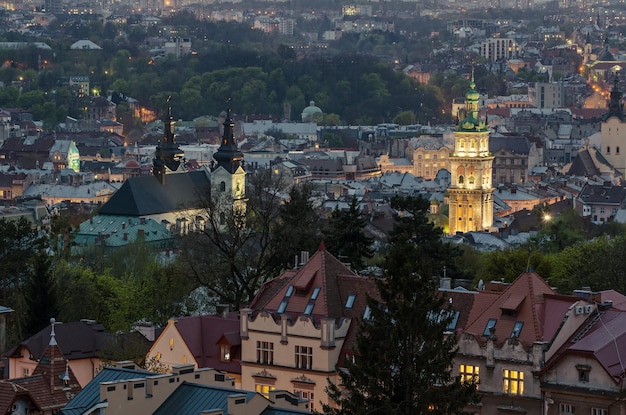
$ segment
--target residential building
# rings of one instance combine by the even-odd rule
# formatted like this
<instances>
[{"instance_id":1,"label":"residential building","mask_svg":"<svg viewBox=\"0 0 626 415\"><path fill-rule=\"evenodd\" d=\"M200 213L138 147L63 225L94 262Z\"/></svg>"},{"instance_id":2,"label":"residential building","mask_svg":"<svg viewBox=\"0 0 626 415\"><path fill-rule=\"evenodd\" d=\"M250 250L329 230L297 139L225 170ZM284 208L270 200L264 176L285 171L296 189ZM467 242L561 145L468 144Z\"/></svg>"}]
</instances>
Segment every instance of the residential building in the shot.
<instances>
[{"instance_id":1,"label":"residential building","mask_svg":"<svg viewBox=\"0 0 626 415\"><path fill-rule=\"evenodd\" d=\"M81 387L90 382L98 372L102 362L100 355L104 345L113 337L106 333L102 325L90 320L84 320L79 322L57 323L45 328L33 336L10 349L5 355L8 359L8 370L6 374L9 380L27 377L34 375L38 364L42 359L47 350L48 341L54 332L56 345Z\"/></svg>"},{"instance_id":2,"label":"residential building","mask_svg":"<svg viewBox=\"0 0 626 415\"><path fill-rule=\"evenodd\" d=\"M480 55L490 62L496 62L502 60L507 60L513 57L516 57L519 51L519 47L514 39L504 38L488 38L481 42L480 49Z\"/></svg>"},{"instance_id":3,"label":"residential building","mask_svg":"<svg viewBox=\"0 0 626 415\"><path fill-rule=\"evenodd\" d=\"M574 327L566 333L570 336L547 360L540 376L545 405L544 414L549 415L587 414L598 415L608 415L624 413L626 409L626 402L621 398L626 367L621 358L626 338L626 312L612 308L612 302L596 304L577 304L570 313L580 318L584 317L584 324Z\"/></svg>"},{"instance_id":4,"label":"residential building","mask_svg":"<svg viewBox=\"0 0 626 415\"><path fill-rule=\"evenodd\" d=\"M453 235L460 232L480 231L490 229L493 223L493 202L492 171L494 157L490 151L489 144L490 139L489 126L478 118L480 96L475 89L473 73L470 88L466 95L466 117L459 122L454 133L455 144L453 154L449 157L452 182L448 189L449 205L449 233Z\"/></svg>"},{"instance_id":5,"label":"residential building","mask_svg":"<svg viewBox=\"0 0 626 415\"><path fill-rule=\"evenodd\" d=\"M88 76L70 76L69 81L69 88L71 92L75 95L79 97L90 96L90 80Z\"/></svg>"},{"instance_id":6,"label":"residential building","mask_svg":"<svg viewBox=\"0 0 626 415\"><path fill-rule=\"evenodd\" d=\"M528 90L529 100L532 105L537 108L562 108L564 105L564 84L561 82L553 82L549 83L543 82L536 82L534 85L530 86Z\"/></svg>"},{"instance_id":7,"label":"residential building","mask_svg":"<svg viewBox=\"0 0 626 415\"><path fill-rule=\"evenodd\" d=\"M537 150L535 144L530 142L526 136L518 136L491 134L489 142L489 150L494 155L493 166L493 175L492 179L493 183L505 184L527 183L531 168L542 163Z\"/></svg>"},{"instance_id":8,"label":"residential building","mask_svg":"<svg viewBox=\"0 0 626 415\"><path fill-rule=\"evenodd\" d=\"M254 390L266 396L275 390L289 390L310 401L310 410L321 410L320 403L330 404L326 391L327 381L338 382L336 368L352 355L358 319L367 316L366 296L377 297L373 279L357 275L328 252L322 243L319 249L309 260L308 253L303 252L297 267L286 271L274 279L264 284L252 302L249 309L242 309L240 318L242 387L246 390Z\"/></svg>"},{"instance_id":9,"label":"residential building","mask_svg":"<svg viewBox=\"0 0 626 415\"><path fill-rule=\"evenodd\" d=\"M511 284L496 283L478 284L482 287L475 296L466 325L459 329L458 351L454 365L455 373L463 379L475 379L478 383L478 390L481 396L481 407L473 409L482 415L494 415L512 412L540 414L543 407L541 384L536 377L543 366L544 352L552 342L575 299L559 296L537 273L526 270Z\"/></svg>"},{"instance_id":10,"label":"residential building","mask_svg":"<svg viewBox=\"0 0 626 415\"><path fill-rule=\"evenodd\" d=\"M87 109L86 119L93 122L94 126L96 125L96 121L103 120L103 119L116 121L116 104L104 97L99 96L92 97Z\"/></svg>"},{"instance_id":11,"label":"residential building","mask_svg":"<svg viewBox=\"0 0 626 415\"><path fill-rule=\"evenodd\" d=\"M53 164L54 170L58 171L62 169L68 168L78 172L80 171L80 155L75 143L70 140L56 140L50 149L49 159Z\"/></svg>"},{"instance_id":12,"label":"residential building","mask_svg":"<svg viewBox=\"0 0 626 415\"><path fill-rule=\"evenodd\" d=\"M622 186L615 186L608 182L601 185L595 184L586 184L575 199L574 203L574 207L583 218L589 218L592 223L599 224L605 223L610 221L614 218L626 199L626 187Z\"/></svg>"},{"instance_id":13,"label":"residential building","mask_svg":"<svg viewBox=\"0 0 626 415\"><path fill-rule=\"evenodd\" d=\"M171 318L150 349L147 356L148 361L154 360L171 371L177 365L191 364L196 368L212 368L221 371L234 380L234 386L241 388L241 342L239 334L239 321L238 316L208 315Z\"/></svg>"},{"instance_id":14,"label":"residential building","mask_svg":"<svg viewBox=\"0 0 626 415\"><path fill-rule=\"evenodd\" d=\"M55 321L51 318L51 327L48 333L48 342L42 346L44 350L33 365L33 372L18 378L0 380L0 412L4 414L28 414L35 413L45 415L55 414L70 401L73 396L82 389L67 359L57 343L54 329Z\"/></svg>"},{"instance_id":15,"label":"residential building","mask_svg":"<svg viewBox=\"0 0 626 415\"><path fill-rule=\"evenodd\" d=\"M266 397L254 392L235 389L234 381L222 372L208 368L195 370L192 364L173 366L171 374L162 374L138 370L126 362L120 362L114 367L104 367L97 377L73 398L61 411L60 415L86 415L96 413L104 415L147 414L168 414L187 415L210 414L255 415L301 415L307 413L307 402L287 391L274 391Z\"/></svg>"}]
</instances>

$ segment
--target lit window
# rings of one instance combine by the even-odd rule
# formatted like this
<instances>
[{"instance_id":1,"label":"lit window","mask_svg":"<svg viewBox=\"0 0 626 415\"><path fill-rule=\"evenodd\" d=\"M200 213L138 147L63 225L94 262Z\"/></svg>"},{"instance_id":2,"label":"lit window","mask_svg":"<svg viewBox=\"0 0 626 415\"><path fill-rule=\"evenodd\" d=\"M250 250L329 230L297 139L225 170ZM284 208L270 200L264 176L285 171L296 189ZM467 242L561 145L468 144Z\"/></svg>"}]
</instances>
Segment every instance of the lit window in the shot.
<instances>
[{"instance_id":1,"label":"lit window","mask_svg":"<svg viewBox=\"0 0 626 415\"><path fill-rule=\"evenodd\" d=\"M229 345L223 344L221 345L220 346L220 360L223 362L230 362L231 360L231 350Z\"/></svg>"},{"instance_id":2,"label":"lit window","mask_svg":"<svg viewBox=\"0 0 626 415\"><path fill-rule=\"evenodd\" d=\"M516 322L512 330L510 337L513 338L518 338L522 329L524 322L522 321L516 321Z\"/></svg>"},{"instance_id":3,"label":"lit window","mask_svg":"<svg viewBox=\"0 0 626 415\"><path fill-rule=\"evenodd\" d=\"M275 390L275 386L274 385L260 384L256 384L255 386L255 390L256 392L261 394L267 398L269 398L269 392Z\"/></svg>"},{"instance_id":4,"label":"lit window","mask_svg":"<svg viewBox=\"0 0 626 415\"><path fill-rule=\"evenodd\" d=\"M567 415L574 414L575 412L575 406L567 403L560 403L559 406L559 414L562 415Z\"/></svg>"},{"instance_id":5,"label":"lit window","mask_svg":"<svg viewBox=\"0 0 626 415\"><path fill-rule=\"evenodd\" d=\"M518 395L522 395L524 391L524 372L512 370L504 369L503 372L503 392L510 394Z\"/></svg>"},{"instance_id":6,"label":"lit window","mask_svg":"<svg viewBox=\"0 0 626 415\"><path fill-rule=\"evenodd\" d=\"M459 370L460 378L461 382L473 382L477 384L479 383L479 366L465 365L459 365Z\"/></svg>"},{"instance_id":7,"label":"lit window","mask_svg":"<svg viewBox=\"0 0 626 415\"><path fill-rule=\"evenodd\" d=\"M173 350L174 346L174 339L175 338L171 337L170 336L169 343L170 350Z\"/></svg>"},{"instance_id":8,"label":"lit window","mask_svg":"<svg viewBox=\"0 0 626 415\"><path fill-rule=\"evenodd\" d=\"M257 341L257 363L262 364L266 364L273 365L273 342Z\"/></svg>"},{"instance_id":9,"label":"lit window","mask_svg":"<svg viewBox=\"0 0 626 415\"><path fill-rule=\"evenodd\" d=\"M161 361L162 356L161 352L157 352L156 355L156 361L159 362Z\"/></svg>"},{"instance_id":10,"label":"lit window","mask_svg":"<svg viewBox=\"0 0 626 415\"><path fill-rule=\"evenodd\" d=\"M345 308L350 309L353 307L356 296L355 294L350 294L347 299L346 301Z\"/></svg>"},{"instance_id":11,"label":"lit window","mask_svg":"<svg viewBox=\"0 0 626 415\"><path fill-rule=\"evenodd\" d=\"M495 331L495 328L497 320L495 319L489 319L485 328L484 333L483 331L483 336L490 336L493 334L492 331Z\"/></svg>"},{"instance_id":12,"label":"lit window","mask_svg":"<svg viewBox=\"0 0 626 415\"><path fill-rule=\"evenodd\" d=\"M299 346L295 346L295 364L296 368L310 370L312 367L312 347Z\"/></svg>"},{"instance_id":13,"label":"lit window","mask_svg":"<svg viewBox=\"0 0 626 415\"><path fill-rule=\"evenodd\" d=\"M185 355L183 355L182 360L182 364L187 364L187 356Z\"/></svg>"}]
</instances>

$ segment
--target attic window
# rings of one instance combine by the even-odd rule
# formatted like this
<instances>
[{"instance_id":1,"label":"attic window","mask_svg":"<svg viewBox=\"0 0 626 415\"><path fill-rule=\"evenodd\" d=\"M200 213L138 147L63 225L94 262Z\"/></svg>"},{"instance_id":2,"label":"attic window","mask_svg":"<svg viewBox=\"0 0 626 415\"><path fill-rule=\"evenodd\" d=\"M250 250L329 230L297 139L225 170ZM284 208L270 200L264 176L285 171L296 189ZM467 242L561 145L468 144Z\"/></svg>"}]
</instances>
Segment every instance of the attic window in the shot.
<instances>
[{"instance_id":1,"label":"attic window","mask_svg":"<svg viewBox=\"0 0 626 415\"><path fill-rule=\"evenodd\" d=\"M495 328L497 320L492 318L493 319L489 319L486 325L485 329L483 333L483 336L487 336L488 337L492 335L493 334L492 331L495 332Z\"/></svg>"},{"instance_id":2,"label":"attic window","mask_svg":"<svg viewBox=\"0 0 626 415\"><path fill-rule=\"evenodd\" d=\"M371 317L371 310L369 306L366 306L363 317L364 320L369 320Z\"/></svg>"},{"instance_id":3,"label":"attic window","mask_svg":"<svg viewBox=\"0 0 626 415\"><path fill-rule=\"evenodd\" d=\"M589 382L589 373L591 369L591 366L587 365L578 364L577 363L576 368L578 371L578 375L580 383L581 382Z\"/></svg>"},{"instance_id":4,"label":"attic window","mask_svg":"<svg viewBox=\"0 0 626 415\"><path fill-rule=\"evenodd\" d=\"M350 294L347 299L346 302L345 307L346 309L350 309L353 307L356 296L356 294Z\"/></svg>"},{"instance_id":5,"label":"attic window","mask_svg":"<svg viewBox=\"0 0 626 415\"><path fill-rule=\"evenodd\" d=\"M279 307L277 311L278 314L281 314L285 312L286 307L288 303L288 301L282 301L279 306Z\"/></svg>"},{"instance_id":6,"label":"attic window","mask_svg":"<svg viewBox=\"0 0 626 415\"><path fill-rule=\"evenodd\" d=\"M312 301L316 300L318 296L320 291L320 287L315 287L312 293L310 298Z\"/></svg>"},{"instance_id":7,"label":"attic window","mask_svg":"<svg viewBox=\"0 0 626 415\"><path fill-rule=\"evenodd\" d=\"M524 324L524 322L522 321L516 321L511 333L510 337L513 338L519 338L520 334L521 331Z\"/></svg>"},{"instance_id":8,"label":"attic window","mask_svg":"<svg viewBox=\"0 0 626 415\"><path fill-rule=\"evenodd\" d=\"M285 295L285 297L291 297L291 296L293 293L294 288L293 285L289 285Z\"/></svg>"},{"instance_id":9,"label":"attic window","mask_svg":"<svg viewBox=\"0 0 626 415\"><path fill-rule=\"evenodd\" d=\"M304 315L310 316L313 310L314 306L314 304L313 303L309 303L305 308L304 313Z\"/></svg>"},{"instance_id":10,"label":"attic window","mask_svg":"<svg viewBox=\"0 0 626 415\"><path fill-rule=\"evenodd\" d=\"M454 311L454 310L449 312L452 318L450 322L447 327L447 330L455 330L457 325L460 313L460 311Z\"/></svg>"}]
</instances>

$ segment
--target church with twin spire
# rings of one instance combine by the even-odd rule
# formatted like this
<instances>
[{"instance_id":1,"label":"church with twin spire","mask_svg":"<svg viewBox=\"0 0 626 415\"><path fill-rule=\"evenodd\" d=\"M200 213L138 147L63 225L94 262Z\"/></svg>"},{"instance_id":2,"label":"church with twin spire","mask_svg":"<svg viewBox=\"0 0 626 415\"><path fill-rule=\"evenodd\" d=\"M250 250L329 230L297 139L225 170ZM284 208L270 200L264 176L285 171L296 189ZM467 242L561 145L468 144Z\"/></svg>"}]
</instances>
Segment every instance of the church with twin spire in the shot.
<instances>
[{"instance_id":1,"label":"church with twin spire","mask_svg":"<svg viewBox=\"0 0 626 415\"><path fill-rule=\"evenodd\" d=\"M246 197L245 193L246 175L243 153L238 149L234 133L234 122L229 104L223 126L223 134L220 146L214 154L212 165L195 170L188 170L185 162L184 153L177 144L174 132L175 121L172 116L171 100L168 99L167 115L164 120L164 135L155 150L151 175L129 178L111 198L99 210L96 216L81 224L74 241L75 246L82 247L97 244L113 249L141 237L145 243L166 248L172 241L172 234L183 234L195 229L205 221L208 207L218 205L224 211L232 207L245 210Z\"/></svg>"}]
</instances>

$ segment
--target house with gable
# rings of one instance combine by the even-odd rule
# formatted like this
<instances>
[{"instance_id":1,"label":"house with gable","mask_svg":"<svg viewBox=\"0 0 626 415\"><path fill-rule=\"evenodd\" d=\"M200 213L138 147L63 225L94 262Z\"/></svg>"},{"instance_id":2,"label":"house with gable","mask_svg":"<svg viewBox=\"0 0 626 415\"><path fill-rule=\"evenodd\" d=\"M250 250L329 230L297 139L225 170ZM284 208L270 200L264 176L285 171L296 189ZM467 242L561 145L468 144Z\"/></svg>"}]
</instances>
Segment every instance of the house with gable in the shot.
<instances>
[{"instance_id":1,"label":"house with gable","mask_svg":"<svg viewBox=\"0 0 626 415\"><path fill-rule=\"evenodd\" d=\"M544 363L544 351L556 335L563 319L570 307L577 300L570 297L560 296L535 272L528 270L519 275L511 285L500 283L487 283L474 298L472 308L466 326L462 328L458 341L458 353L455 359L455 371L462 378L475 378L479 381L478 390L481 396L481 407L479 411L480 415L494 415L508 413L542 413L542 393L538 377Z\"/></svg>"},{"instance_id":2,"label":"house with gable","mask_svg":"<svg viewBox=\"0 0 626 415\"><path fill-rule=\"evenodd\" d=\"M50 336L55 332L55 344L81 387L83 387L95 377L103 364L103 352L107 345L113 341L113 336L105 332L103 326L91 320L84 320L79 322L57 323L53 326L49 326L10 349L5 355L8 360L8 370L6 374L8 379L17 379L33 375L36 371L37 367L42 360L48 348Z\"/></svg>"},{"instance_id":3,"label":"house with gable","mask_svg":"<svg viewBox=\"0 0 626 415\"><path fill-rule=\"evenodd\" d=\"M366 296L378 297L374 280L356 274L326 250L322 242L316 253L310 257L303 251L298 268L284 271L281 275L264 284L248 308L240 310L241 360L242 389L255 391L267 396L274 390L288 390L310 401L310 410L321 410L321 403L330 403L325 390L328 381L337 382L336 368L353 353L352 349L356 339L357 321L368 313Z\"/></svg>"},{"instance_id":4,"label":"house with gable","mask_svg":"<svg viewBox=\"0 0 626 415\"><path fill-rule=\"evenodd\" d=\"M549 415L587 414L600 415L621 414L626 412L626 402L623 398L623 385L626 374L626 360L623 356L626 345L626 311L612 308L611 301L597 304L577 305L571 313L584 317L584 324L577 326L575 330L568 331L569 337L547 360L541 375L541 384L545 399L544 414Z\"/></svg>"},{"instance_id":5,"label":"house with gable","mask_svg":"<svg viewBox=\"0 0 626 415\"><path fill-rule=\"evenodd\" d=\"M241 387L241 368L240 364L241 352L241 342L239 334L239 320L236 316L208 315L171 318L150 349L147 355L147 361L155 360L161 365L171 370L174 366L182 364L192 364L197 368L213 368L224 372L228 376L233 379L237 387Z\"/></svg>"},{"instance_id":6,"label":"house with gable","mask_svg":"<svg viewBox=\"0 0 626 415\"><path fill-rule=\"evenodd\" d=\"M54 327L54 319L51 319L47 345L38 359L32 372L27 376L14 379L6 379L0 380L0 414L28 414L35 413L45 415L55 414L64 406L81 390L81 386L63 353L57 344Z\"/></svg>"}]
</instances>

